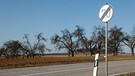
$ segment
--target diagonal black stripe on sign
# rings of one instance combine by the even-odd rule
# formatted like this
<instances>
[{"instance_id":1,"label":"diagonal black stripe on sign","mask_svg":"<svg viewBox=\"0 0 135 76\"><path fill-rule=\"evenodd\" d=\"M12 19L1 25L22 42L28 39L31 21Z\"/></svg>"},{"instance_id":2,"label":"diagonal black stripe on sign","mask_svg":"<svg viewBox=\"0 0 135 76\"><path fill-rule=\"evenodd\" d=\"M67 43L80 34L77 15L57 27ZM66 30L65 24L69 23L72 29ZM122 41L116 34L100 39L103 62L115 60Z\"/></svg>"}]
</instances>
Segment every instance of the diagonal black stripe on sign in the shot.
<instances>
[{"instance_id":1,"label":"diagonal black stripe on sign","mask_svg":"<svg viewBox=\"0 0 135 76\"><path fill-rule=\"evenodd\" d=\"M102 20L103 20L110 10L111 8L111 6L109 6L102 16L101 19Z\"/></svg>"}]
</instances>

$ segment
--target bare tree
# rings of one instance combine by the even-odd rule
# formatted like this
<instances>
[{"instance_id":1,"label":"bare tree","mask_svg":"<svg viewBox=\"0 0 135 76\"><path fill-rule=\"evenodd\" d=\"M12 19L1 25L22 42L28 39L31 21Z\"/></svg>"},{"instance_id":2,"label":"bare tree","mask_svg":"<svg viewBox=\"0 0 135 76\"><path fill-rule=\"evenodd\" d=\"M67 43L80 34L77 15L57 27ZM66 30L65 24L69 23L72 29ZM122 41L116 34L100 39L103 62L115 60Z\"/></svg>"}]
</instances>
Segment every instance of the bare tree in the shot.
<instances>
[{"instance_id":1,"label":"bare tree","mask_svg":"<svg viewBox=\"0 0 135 76\"><path fill-rule=\"evenodd\" d=\"M105 45L105 28L100 26L96 27L95 25L94 30L92 34L92 39L94 43L97 50L95 50L95 52L99 52L99 54Z\"/></svg>"},{"instance_id":2,"label":"bare tree","mask_svg":"<svg viewBox=\"0 0 135 76\"><path fill-rule=\"evenodd\" d=\"M85 33L83 28L79 26L76 26L77 28L74 33L76 36L77 38L78 36L78 41L79 39L81 43L80 43L82 47L82 48L86 49L86 57L87 55L88 50L91 54L92 56L93 52L93 49L95 44L94 43L92 39L94 38L88 39L85 35Z\"/></svg>"},{"instance_id":3,"label":"bare tree","mask_svg":"<svg viewBox=\"0 0 135 76\"><path fill-rule=\"evenodd\" d=\"M69 54L68 55L69 57L71 52L73 58L74 56L74 52L78 46L79 41L75 39L75 35L72 33L70 33L67 29L64 30L60 32L62 32L62 36L57 35L57 34L52 37L51 40L52 44L57 44L55 45L59 48L57 49L63 49L63 48L67 49Z\"/></svg>"},{"instance_id":4,"label":"bare tree","mask_svg":"<svg viewBox=\"0 0 135 76\"><path fill-rule=\"evenodd\" d=\"M2 56L4 51L4 49L2 48L0 48L0 56Z\"/></svg>"},{"instance_id":5,"label":"bare tree","mask_svg":"<svg viewBox=\"0 0 135 76\"><path fill-rule=\"evenodd\" d=\"M16 59L19 55L20 56L21 51L20 53L21 48L21 44L18 40L14 41L16 40L10 40L6 42L5 42L2 49L1 50L3 51L3 55L7 58L15 58L16 56Z\"/></svg>"},{"instance_id":6,"label":"bare tree","mask_svg":"<svg viewBox=\"0 0 135 76\"><path fill-rule=\"evenodd\" d=\"M45 50L49 50L49 51L51 50L47 49L44 43L45 41L46 43L46 39L42 36L42 33L38 33L40 34L36 35L37 41L38 42L34 43L34 45L31 44L28 37L28 34L25 34L23 38L26 39L26 40L23 45L23 51L25 52L22 52L28 56L26 57L33 57L34 59L35 54L38 53L40 57L41 54L44 54Z\"/></svg>"},{"instance_id":7,"label":"bare tree","mask_svg":"<svg viewBox=\"0 0 135 76\"><path fill-rule=\"evenodd\" d=\"M33 56L34 58L34 51L35 51L32 46L32 45L29 40L28 36L30 36L28 34L24 34L24 37L23 38L27 40L25 41L24 42L23 47L23 51L26 51L23 53L26 53L27 57L28 59L28 57L32 57Z\"/></svg>"},{"instance_id":8,"label":"bare tree","mask_svg":"<svg viewBox=\"0 0 135 76\"><path fill-rule=\"evenodd\" d=\"M129 47L131 51L131 54L134 55L135 42L135 36L131 36L127 35L125 39L124 37L123 43Z\"/></svg>"},{"instance_id":9,"label":"bare tree","mask_svg":"<svg viewBox=\"0 0 135 76\"><path fill-rule=\"evenodd\" d=\"M50 51L51 51L51 50L47 48L44 44L44 42L48 41L42 36L42 33L38 33L40 34L36 35L37 41L38 42L34 44L34 50L38 51L40 57L41 54L44 55L45 50Z\"/></svg>"},{"instance_id":10,"label":"bare tree","mask_svg":"<svg viewBox=\"0 0 135 76\"><path fill-rule=\"evenodd\" d=\"M109 40L111 40L110 43L112 47L110 48L113 48L112 52L113 50L113 55L117 55L117 54L119 50L118 50L121 46L121 42L123 41L124 37L124 32L122 32L122 28L117 28L119 27L115 26L109 30L110 35L109 36Z\"/></svg>"}]
</instances>

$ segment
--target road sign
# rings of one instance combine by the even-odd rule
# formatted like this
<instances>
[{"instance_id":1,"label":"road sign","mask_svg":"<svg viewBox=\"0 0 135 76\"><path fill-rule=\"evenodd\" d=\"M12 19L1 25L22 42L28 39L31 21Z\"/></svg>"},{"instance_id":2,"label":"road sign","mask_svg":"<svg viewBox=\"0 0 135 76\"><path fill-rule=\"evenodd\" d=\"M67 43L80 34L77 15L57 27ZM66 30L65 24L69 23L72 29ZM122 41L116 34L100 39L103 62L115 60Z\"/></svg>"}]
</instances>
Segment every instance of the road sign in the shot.
<instances>
[{"instance_id":1,"label":"road sign","mask_svg":"<svg viewBox=\"0 0 135 76\"><path fill-rule=\"evenodd\" d=\"M101 21L106 23L107 22L112 18L113 12L112 6L108 4L106 4L102 6L99 12L99 17Z\"/></svg>"},{"instance_id":2,"label":"road sign","mask_svg":"<svg viewBox=\"0 0 135 76\"><path fill-rule=\"evenodd\" d=\"M107 4L106 4L102 6L99 12L99 17L101 21L105 23L106 30L105 31L105 63L106 61L105 66L105 76L108 76L108 53L107 48L108 34L108 21L112 18L113 14L113 10L111 5Z\"/></svg>"}]
</instances>

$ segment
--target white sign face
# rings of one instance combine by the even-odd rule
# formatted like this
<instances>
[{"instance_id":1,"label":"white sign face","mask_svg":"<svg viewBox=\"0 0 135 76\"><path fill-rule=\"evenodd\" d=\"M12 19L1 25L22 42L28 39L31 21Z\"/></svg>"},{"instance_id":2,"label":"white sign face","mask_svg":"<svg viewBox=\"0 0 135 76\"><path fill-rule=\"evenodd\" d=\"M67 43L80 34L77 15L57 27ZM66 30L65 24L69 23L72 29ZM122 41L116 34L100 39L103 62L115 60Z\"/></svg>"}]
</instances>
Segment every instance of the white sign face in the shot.
<instances>
[{"instance_id":1,"label":"white sign face","mask_svg":"<svg viewBox=\"0 0 135 76\"><path fill-rule=\"evenodd\" d=\"M107 4L103 6L102 6L99 12L99 17L102 22L107 22L112 18L113 12L112 6L111 6Z\"/></svg>"}]
</instances>

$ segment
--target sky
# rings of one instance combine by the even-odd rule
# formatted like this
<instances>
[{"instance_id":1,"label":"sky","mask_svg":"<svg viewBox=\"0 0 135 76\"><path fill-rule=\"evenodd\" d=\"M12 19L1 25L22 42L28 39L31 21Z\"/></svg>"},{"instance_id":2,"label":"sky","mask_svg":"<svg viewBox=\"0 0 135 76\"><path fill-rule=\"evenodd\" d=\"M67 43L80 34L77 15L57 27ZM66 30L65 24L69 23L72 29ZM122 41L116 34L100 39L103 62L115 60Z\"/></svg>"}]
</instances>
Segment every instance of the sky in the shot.
<instances>
[{"instance_id":1,"label":"sky","mask_svg":"<svg viewBox=\"0 0 135 76\"><path fill-rule=\"evenodd\" d=\"M53 49L52 53L53 52L57 52L53 50L55 50L55 48L51 43L50 38L55 34L59 34L59 36L61 32L59 31L66 29L67 29L72 32L73 31L76 29L75 25L79 25L84 28L86 33L87 37L90 37L94 26L105 26L103 22L102 23L98 17L99 11L102 6L107 3L111 5L113 7L114 13L113 17L112 18L108 23L109 29L115 26L116 24L118 27L122 27L123 29L122 31L126 33L131 34L135 25L135 8L134 10L135 4L135 0L0 0L0 45L1 47L3 43L9 40L17 40L24 41L24 39L23 38L24 34L29 34L29 37L30 41L34 43L36 41L35 36L36 35L39 33L43 33L43 36L47 39L46 46L51 49ZM124 51L128 52L129 50L129 48L128 47L124 47Z\"/></svg>"}]
</instances>

